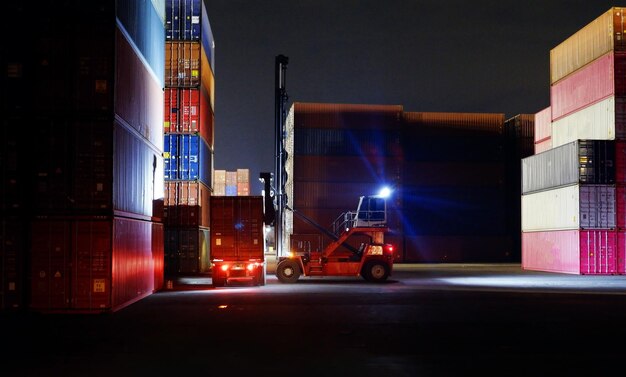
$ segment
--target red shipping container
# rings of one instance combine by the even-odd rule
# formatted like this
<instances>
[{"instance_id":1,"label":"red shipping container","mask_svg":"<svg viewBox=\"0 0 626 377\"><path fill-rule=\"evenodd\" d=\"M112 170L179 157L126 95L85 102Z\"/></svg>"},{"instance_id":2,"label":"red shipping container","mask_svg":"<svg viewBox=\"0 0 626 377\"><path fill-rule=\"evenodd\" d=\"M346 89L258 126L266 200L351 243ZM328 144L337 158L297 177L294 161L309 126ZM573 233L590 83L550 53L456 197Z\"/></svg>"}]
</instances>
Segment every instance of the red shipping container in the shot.
<instances>
[{"instance_id":1,"label":"red shipping container","mask_svg":"<svg viewBox=\"0 0 626 377\"><path fill-rule=\"evenodd\" d=\"M624 77L618 75L625 72L626 62L626 55L620 54L615 54L611 51L579 70L574 72L551 86L551 98L552 120L556 120L608 97L612 95L620 96L624 94L625 85L618 78Z\"/></svg>"},{"instance_id":2,"label":"red shipping container","mask_svg":"<svg viewBox=\"0 0 626 377\"><path fill-rule=\"evenodd\" d=\"M617 233L617 274L626 274L626 230L618 230Z\"/></svg>"},{"instance_id":3,"label":"red shipping container","mask_svg":"<svg viewBox=\"0 0 626 377\"><path fill-rule=\"evenodd\" d=\"M32 222L31 271L31 309L47 312L70 312L93 313L118 310L149 295L155 291L155 278L163 275L163 264L155 265L155 260L162 258L162 248L159 249L159 235L152 232L159 229L153 222L114 217L106 220L95 220L74 218L38 219Z\"/></svg>"},{"instance_id":4,"label":"red shipping container","mask_svg":"<svg viewBox=\"0 0 626 377\"><path fill-rule=\"evenodd\" d=\"M164 88L164 133L170 133L177 132L178 126L178 121L179 107L178 98L179 88Z\"/></svg>"},{"instance_id":5,"label":"red shipping container","mask_svg":"<svg viewBox=\"0 0 626 377\"><path fill-rule=\"evenodd\" d=\"M572 274L609 275L617 274L617 232L613 230L563 230L559 231L522 232L522 269Z\"/></svg>"}]
</instances>

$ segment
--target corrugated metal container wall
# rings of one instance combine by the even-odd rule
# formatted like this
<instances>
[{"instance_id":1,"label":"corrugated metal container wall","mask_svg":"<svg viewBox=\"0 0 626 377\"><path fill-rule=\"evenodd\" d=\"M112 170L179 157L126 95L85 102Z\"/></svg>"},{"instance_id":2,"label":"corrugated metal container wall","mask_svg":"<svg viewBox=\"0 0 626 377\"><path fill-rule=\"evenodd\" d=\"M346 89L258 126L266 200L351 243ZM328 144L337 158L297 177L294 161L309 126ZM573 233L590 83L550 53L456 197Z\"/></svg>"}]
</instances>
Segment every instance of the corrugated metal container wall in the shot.
<instances>
[{"instance_id":1,"label":"corrugated metal container wall","mask_svg":"<svg viewBox=\"0 0 626 377\"><path fill-rule=\"evenodd\" d=\"M294 121L293 128L323 128L340 129L344 128L357 129L372 129L376 130L387 129L400 129L400 118L403 110L402 106L396 105L376 105L354 104L309 103L303 103L297 102L292 105L293 110L297 115Z\"/></svg>"},{"instance_id":2,"label":"corrugated metal container wall","mask_svg":"<svg viewBox=\"0 0 626 377\"><path fill-rule=\"evenodd\" d=\"M199 133L207 142L211 147L213 138L213 120L214 116L208 105L208 98L205 89L185 88L165 88L164 99L164 131L167 133Z\"/></svg>"},{"instance_id":3,"label":"corrugated metal container wall","mask_svg":"<svg viewBox=\"0 0 626 377\"><path fill-rule=\"evenodd\" d=\"M617 231L617 265L616 269L618 274L626 274L626 231L622 229Z\"/></svg>"},{"instance_id":4,"label":"corrugated metal container wall","mask_svg":"<svg viewBox=\"0 0 626 377\"><path fill-rule=\"evenodd\" d=\"M153 248L152 222L121 218L114 218L109 220L54 219L38 219L32 223L32 269L32 290L30 307L36 311L89 312L116 311L154 292L155 274Z\"/></svg>"},{"instance_id":5,"label":"corrugated metal container wall","mask_svg":"<svg viewBox=\"0 0 626 377\"><path fill-rule=\"evenodd\" d=\"M133 48L138 50L149 67L153 78L157 80L158 86L162 88L164 85L163 78L165 57L163 45L154 43L154 41L165 41L165 32L163 15L164 7L163 1L148 1L116 0L116 14L119 21L118 25L129 38L128 39L133 41Z\"/></svg>"},{"instance_id":6,"label":"corrugated metal container wall","mask_svg":"<svg viewBox=\"0 0 626 377\"><path fill-rule=\"evenodd\" d=\"M617 273L617 233L613 230L562 230L558 231L522 232L522 268L526 270L532 270L574 274L608 275Z\"/></svg>"},{"instance_id":7,"label":"corrugated metal container wall","mask_svg":"<svg viewBox=\"0 0 626 377\"><path fill-rule=\"evenodd\" d=\"M615 141L605 140L578 140L573 142L554 148L543 153L527 157L522 160L522 194L573 184L615 184L616 165L615 154Z\"/></svg>"},{"instance_id":8,"label":"corrugated metal container wall","mask_svg":"<svg viewBox=\"0 0 626 377\"><path fill-rule=\"evenodd\" d=\"M626 104L623 99L612 96L601 101L552 122L552 148L580 139L612 140L616 139L623 139L626 134L626 120L623 114L626 114Z\"/></svg>"},{"instance_id":9,"label":"corrugated metal container wall","mask_svg":"<svg viewBox=\"0 0 626 377\"><path fill-rule=\"evenodd\" d=\"M547 138L540 142L536 142L534 145L534 153L537 154L544 152L552 148L552 142L551 138Z\"/></svg>"},{"instance_id":10,"label":"corrugated metal container wall","mask_svg":"<svg viewBox=\"0 0 626 377\"><path fill-rule=\"evenodd\" d=\"M215 43L214 38L207 11L205 2L203 0L202 5L201 34L201 43L211 67L212 72L215 72Z\"/></svg>"},{"instance_id":11,"label":"corrugated metal container wall","mask_svg":"<svg viewBox=\"0 0 626 377\"><path fill-rule=\"evenodd\" d=\"M535 123L534 140L536 144L551 138L552 130L551 124L552 120L552 110L550 106L540 111L535 114Z\"/></svg>"},{"instance_id":12,"label":"corrugated metal container wall","mask_svg":"<svg viewBox=\"0 0 626 377\"><path fill-rule=\"evenodd\" d=\"M152 222L152 248L151 246L154 269L154 293L164 288L164 272L165 274L164 265L165 257L164 246L164 226L162 223Z\"/></svg>"},{"instance_id":13,"label":"corrugated metal container wall","mask_svg":"<svg viewBox=\"0 0 626 377\"><path fill-rule=\"evenodd\" d=\"M211 259L220 259L226 261L247 261L251 259L264 259L263 210L263 197L259 196L212 196L211 201Z\"/></svg>"},{"instance_id":14,"label":"corrugated metal container wall","mask_svg":"<svg viewBox=\"0 0 626 377\"><path fill-rule=\"evenodd\" d=\"M165 87L197 87L200 82L200 46L197 42L185 41L167 41L165 47Z\"/></svg>"},{"instance_id":15,"label":"corrugated metal container wall","mask_svg":"<svg viewBox=\"0 0 626 377\"><path fill-rule=\"evenodd\" d=\"M213 157L211 151L206 143L206 141L196 134L167 134L164 136L165 144L165 169L165 180L199 180L208 186L211 181L212 161Z\"/></svg>"},{"instance_id":16,"label":"corrugated metal container wall","mask_svg":"<svg viewBox=\"0 0 626 377\"><path fill-rule=\"evenodd\" d=\"M29 189L27 185L28 167L33 158L23 153L32 147L31 138L27 137L26 133L31 131L24 128L22 122L18 119L7 120L5 117L0 124L0 136L2 139L2 148L0 148L0 173L1 177L0 188L0 212L4 214L10 214L19 215L24 213L25 203L31 201L30 197L26 196Z\"/></svg>"},{"instance_id":17,"label":"corrugated metal container wall","mask_svg":"<svg viewBox=\"0 0 626 377\"><path fill-rule=\"evenodd\" d=\"M595 103L610 96L623 96L626 90L623 78L626 74L626 55L611 52L600 57L579 70L569 75L550 87L550 92L552 115L552 120L555 121L562 117Z\"/></svg>"},{"instance_id":18,"label":"corrugated metal container wall","mask_svg":"<svg viewBox=\"0 0 626 377\"><path fill-rule=\"evenodd\" d=\"M616 183L620 184L622 183L626 183L626 140L615 140L615 168L614 166L615 173L615 179Z\"/></svg>"},{"instance_id":19,"label":"corrugated metal container wall","mask_svg":"<svg viewBox=\"0 0 626 377\"><path fill-rule=\"evenodd\" d=\"M626 185L622 184L618 184L616 187L616 228L626 230Z\"/></svg>"},{"instance_id":20,"label":"corrugated metal container wall","mask_svg":"<svg viewBox=\"0 0 626 377\"><path fill-rule=\"evenodd\" d=\"M295 181L302 182L344 182L361 183L363 187L367 187L373 182L397 182L401 172L401 160L397 157L361 156L338 156L316 155L295 155L293 158L293 164L298 167L293 171Z\"/></svg>"},{"instance_id":21,"label":"corrugated metal container wall","mask_svg":"<svg viewBox=\"0 0 626 377\"><path fill-rule=\"evenodd\" d=\"M407 163L403 173L403 184L409 186L456 186L479 187L485 187L502 185L505 177L505 168L504 164L496 162L473 162L451 161L414 161L409 164Z\"/></svg>"},{"instance_id":22,"label":"corrugated metal container wall","mask_svg":"<svg viewBox=\"0 0 626 377\"><path fill-rule=\"evenodd\" d=\"M202 85L205 89L208 95L209 103L213 112L215 108L215 80L213 72L207 56L207 52L202 43L201 48L200 57L201 81Z\"/></svg>"},{"instance_id":23,"label":"corrugated metal container wall","mask_svg":"<svg viewBox=\"0 0 626 377\"><path fill-rule=\"evenodd\" d=\"M448 234L446 235L427 235L415 236L405 235L404 239L405 243L405 259L412 262L443 263L474 262L474 263L487 262L505 262L510 260L516 256L511 253L512 247L511 237L505 236L471 235L460 235Z\"/></svg>"},{"instance_id":24,"label":"corrugated metal container wall","mask_svg":"<svg viewBox=\"0 0 626 377\"><path fill-rule=\"evenodd\" d=\"M556 230L579 229L614 229L616 225L616 198L615 185L582 185L578 184L522 195L522 231L526 232Z\"/></svg>"},{"instance_id":25,"label":"corrugated metal container wall","mask_svg":"<svg viewBox=\"0 0 626 377\"><path fill-rule=\"evenodd\" d=\"M399 190L400 184L399 178L400 166L387 166L393 162L401 163L400 132L402 106L343 104L296 103L291 107L287 120L287 134L286 149L289 157L286 164L287 178L286 188L289 205L298 210L307 210L314 220L329 227L334 219L343 212L356 209L359 195L375 194L383 184L392 185ZM287 211L284 232L287 236L283 248L288 251L290 235L318 231L307 224L296 220ZM393 218L397 211L389 210L389 223L401 224ZM391 210L398 204L393 200L387 204Z\"/></svg>"},{"instance_id":26,"label":"corrugated metal container wall","mask_svg":"<svg viewBox=\"0 0 626 377\"><path fill-rule=\"evenodd\" d=\"M200 227L165 227L165 270L168 275L201 273L208 272L210 268L210 233L209 229Z\"/></svg>"},{"instance_id":27,"label":"corrugated metal container wall","mask_svg":"<svg viewBox=\"0 0 626 377\"><path fill-rule=\"evenodd\" d=\"M200 18L202 14L201 0L166 0L166 40L199 40L201 35L201 27Z\"/></svg>"},{"instance_id":28,"label":"corrugated metal container wall","mask_svg":"<svg viewBox=\"0 0 626 377\"><path fill-rule=\"evenodd\" d=\"M164 219L165 226L199 226L208 227L210 222L209 202L210 198L210 192L208 187L201 182L193 181L165 181L166 192L164 201L166 217Z\"/></svg>"},{"instance_id":29,"label":"corrugated metal container wall","mask_svg":"<svg viewBox=\"0 0 626 377\"><path fill-rule=\"evenodd\" d=\"M0 224L0 291L0 310L5 309L20 309L25 306L26 300L24 299L27 275L24 270L26 250L27 234L27 222L23 217L3 215Z\"/></svg>"},{"instance_id":30,"label":"corrugated metal container wall","mask_svg":"<svg viewBox=\"0 0 626 377\"><path fill-rule=\"evenodd\" d=\"M625 25L624 8L618 7L613 7L579 30L550 51L550 67L551 85L610 51L624 51L626 48L626 43L624 39Z\"/></svg>"},{"instance_id":31,"label":"corrugated metal container wall","mask_svg":"<svg viewBox=\"0 0 626 377\"><path fill-rule=\"evenodd\" d=\"M152 215L153 201L163 197L164 179L163 175L164 167L160 151L136 136L134 132L116 122L114 134L115 155L113 159L113 192L114 210L151 217ZM106 181L103 185L112 183ZM92 190L97 190L99 186L97 186Z\"/></svg>"}]
</instances>

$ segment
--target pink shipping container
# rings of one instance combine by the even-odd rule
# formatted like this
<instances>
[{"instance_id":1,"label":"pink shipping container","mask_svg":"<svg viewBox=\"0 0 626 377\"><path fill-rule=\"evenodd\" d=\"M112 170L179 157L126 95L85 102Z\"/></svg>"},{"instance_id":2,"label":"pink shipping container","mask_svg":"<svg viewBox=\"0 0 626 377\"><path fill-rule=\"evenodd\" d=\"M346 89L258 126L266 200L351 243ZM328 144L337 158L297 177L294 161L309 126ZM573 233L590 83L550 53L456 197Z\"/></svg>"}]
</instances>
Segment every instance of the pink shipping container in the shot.
<instances>
[{"instance_id":1,"label":"pink shipping container","mask_svg":"<svg viewBox=\"0 0 626 377\"><path fill-rule=\"evenodd\" d=\"M551 138L547 138L540 142L536 142L534 145L534 153L537 154L548 150L552 148L552 142Z\"/></svg>"},{"instance_id":2,"label":"pink shipping container","mask_svg":"<svg viewBox=\"0 0 626 377\"><path fill-rule=\"evenodd\" d=\"M117 217L105 220L69 218L47 219L38 219L32 222L31 271L31 309L46 312L67 312L94 313L119 310L153 293L162 287L163 264L154 262L163 258L161 227L151 222Z\"/></svg>"},{"instance_id":3,"label":"pink shipping container","mask_svg":"<svg viewBox=\"0 0 626 377\"><path fill-rule=\"evenodd\" d=\"M610 96L624 96L626 84L623 78L626 73L626 57L624 53L616 54L611 51L595 60L586 66L565 77L550 87L551 96L552 120L558 119Z\"/></svg>"},{"instance_id":4,"label":"pink shipping container","mask_svg":"<svg viewBox=\"0 0 626 377\"><path fill-rule=\"evenodd\" d=\"M549 105L548 107L540 111L535 114L535 120L534 124L535 128L534 133L534 139L535 143L539 143L550 138L552 132L551 128L552 116L552 110Z\"/></svg>"},{"instance_id":5,"label":"pink shipping container","mask_svg":"<svg viewBox=\"0 0 626 377\"><path fill-rule=\"evenodd\" d=\"M618 232L611 230L563 230L559 231L522 232L522 269L572 274L609 275L617 274L617 250Z\"/></svg>"},{"instance_id":6,"label":"pink shipping container","mask_svg":"<svg viewBox=\"0 0 626 377\"><path fill-rule=\"evenodd\" d=\"M626 230L626 185L622 184L618 184L616 187L616 225L618 230Z\"/></svg>"},{"instance_id":7,"label":"pink shipping container","mask_svg":"<svg viewBox=\"0 0 626 377\"><path fill-rule=\"evenodd\" d=\"M626 274L626 230L618 230L617 233L617 273L621 275Z\"/></svg>"}]
</instances>

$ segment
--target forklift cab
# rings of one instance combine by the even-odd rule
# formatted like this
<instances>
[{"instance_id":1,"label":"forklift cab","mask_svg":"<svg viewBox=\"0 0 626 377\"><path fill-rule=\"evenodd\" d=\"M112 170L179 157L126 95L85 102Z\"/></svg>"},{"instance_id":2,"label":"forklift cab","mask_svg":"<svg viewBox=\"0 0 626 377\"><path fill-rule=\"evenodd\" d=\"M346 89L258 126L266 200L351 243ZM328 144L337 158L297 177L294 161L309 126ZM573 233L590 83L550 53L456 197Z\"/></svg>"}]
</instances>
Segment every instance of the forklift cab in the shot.
<instances>
[{"instance_id":1,"label":"forklift cab","mask_svg":"<svg viewBox=\"0 0 626 377\"><path fill-rule=\"evenodd\" d=\"M379 195L374 195L370 196L360 196L356 214L354 217L354 227L382 227L386 226L387 219L386 212L386 197Z\"/></svg>"}]
</instances>

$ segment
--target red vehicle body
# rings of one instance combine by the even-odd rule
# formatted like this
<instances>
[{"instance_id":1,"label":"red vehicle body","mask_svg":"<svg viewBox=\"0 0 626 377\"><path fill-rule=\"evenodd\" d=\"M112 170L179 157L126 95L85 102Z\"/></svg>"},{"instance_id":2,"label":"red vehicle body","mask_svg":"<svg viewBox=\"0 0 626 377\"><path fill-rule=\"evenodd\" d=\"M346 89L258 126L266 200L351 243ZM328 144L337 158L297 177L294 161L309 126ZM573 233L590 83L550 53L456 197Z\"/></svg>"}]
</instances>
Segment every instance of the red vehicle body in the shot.
<instances>
[{"instance_id":1,"label":"red vehicle body","mask_svg":"<svg viewBox=\"0 0 626 377\"><path fill-rule=\"evenodd\" d=\"M301 275L306 276L362 276L366 281L377 282L385 281L392 273L394 257L394 249L392 245L384 243L384 236L388 229L386 225L386 202L384 197L378 196L361 197L357 211L344 213L334 222L332 231L323 231L335 240L320 251L309 251L302 253L293 253L287 257L281 257L277 266L276 273L278 280L284 283L295 283ZM366 236L367 242L362 242L358 248L351 247L348 240L357 236ZM321 227L297 211L291 210L296 214L319 229Z\"/></svg>"},{"instance_id":2,"label":"red vehicle body","mask_svg":"<svg viewBox=\"0 0 626 377\"><path fill-rule=\"evenodd\" d=\"M214 196L210 198L211 228L211 265L212 283L214 287L221 287L236 282L244 282L256 285L265 285L265 275L263 205L263 196Z\"/></svg>"}]
</instances>

